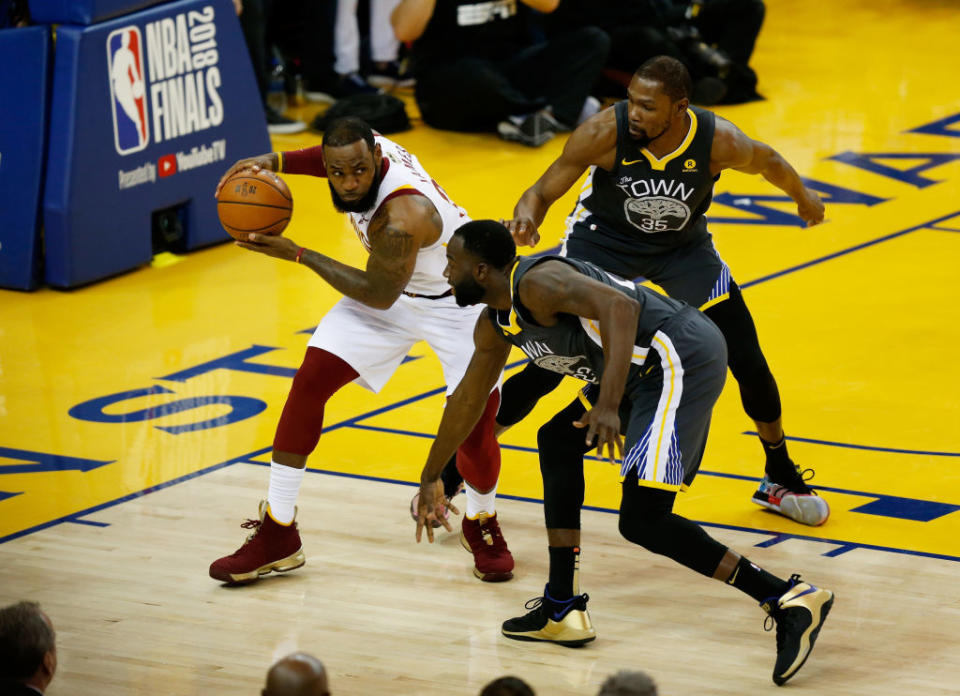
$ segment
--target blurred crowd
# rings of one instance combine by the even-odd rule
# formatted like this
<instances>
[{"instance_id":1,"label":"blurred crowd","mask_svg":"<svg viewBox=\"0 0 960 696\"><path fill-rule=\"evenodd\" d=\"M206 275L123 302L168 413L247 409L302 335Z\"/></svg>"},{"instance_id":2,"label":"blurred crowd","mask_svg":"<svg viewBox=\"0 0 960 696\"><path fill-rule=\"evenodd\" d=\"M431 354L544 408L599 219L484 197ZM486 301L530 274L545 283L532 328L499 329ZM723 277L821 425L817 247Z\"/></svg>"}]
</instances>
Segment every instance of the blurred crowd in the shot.
<instances>
[{"instance_id":1,"label":"blurred crowd","mask_svg":"<svg viewBox=\"0 0 960 696\"><path fill-rule=\"evenodd\" d=\"M271 133L296 133L308 125L284 114L289 95L299 94L308 102L331 103L340 100L369 101L401 87L412 88L424 122L433 128L470 132L497 132L501 138L537 147L559 133L568 132L599 109L604 99L621 99L634 69L656 54L673 56L685 64L694 80L693 102L702 106L745 102L761 98L756 90L757 76L748 64L766 12L762 0L319 0L307 4L296 0L234 0L250 52Z\"/></svg>"}]
</instances>

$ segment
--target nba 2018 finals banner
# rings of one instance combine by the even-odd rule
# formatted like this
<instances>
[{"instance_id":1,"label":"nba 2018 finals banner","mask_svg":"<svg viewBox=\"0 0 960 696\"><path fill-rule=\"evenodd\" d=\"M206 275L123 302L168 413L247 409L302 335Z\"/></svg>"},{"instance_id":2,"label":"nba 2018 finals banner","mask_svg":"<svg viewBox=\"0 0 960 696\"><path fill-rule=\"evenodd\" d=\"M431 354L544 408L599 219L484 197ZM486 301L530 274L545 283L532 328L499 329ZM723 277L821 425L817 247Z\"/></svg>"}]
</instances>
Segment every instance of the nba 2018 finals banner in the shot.
<instances>
[{"instance_id":1,"label":"nba 2018 finals banner","mask_svg":"<svg viewBox=\"0 0 960 696\"><path fill-rule=\"evenodd\" d=\"M261 101L233 5L227 0L186 1L164 5L89 27L62 26L58 32L45 204L47 260L46 279L52 286L73 287L148 263L152 254L151 221L158 213L172 216L183 229L183 249L191 249L227 239L217 220L212 190L226 162L270 149Z\"/></svg>"}]
</instances>

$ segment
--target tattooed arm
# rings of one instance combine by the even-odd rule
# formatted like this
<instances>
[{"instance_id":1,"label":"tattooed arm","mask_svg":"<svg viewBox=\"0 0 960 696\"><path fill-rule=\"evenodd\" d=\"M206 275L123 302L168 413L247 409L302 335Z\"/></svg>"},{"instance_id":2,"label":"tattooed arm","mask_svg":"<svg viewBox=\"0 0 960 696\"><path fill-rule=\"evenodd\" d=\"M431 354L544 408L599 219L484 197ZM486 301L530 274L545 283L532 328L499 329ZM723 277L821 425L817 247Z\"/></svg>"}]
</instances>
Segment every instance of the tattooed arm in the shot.
<instances>
[{"instance_id":1,"label":"tattooed arm","mask_svg":"<svg viewBox=\"0 0 960 696\"><path fill-rule=\"evenodd\" d=\"M442 231L442 220L432 203L425 196L409 195L391 199L380 209L371 222L368 231L371 250L365 271L349 266L316 251L304 249L300 256L300 263L307 266L344 295L376 309L387 309L395 302L412 275L419 249L435 243ZM296 260L301 247L287 237L250 234L249 241L237 242L243 248L292 261Z\"/></svg>"}]
</instances>

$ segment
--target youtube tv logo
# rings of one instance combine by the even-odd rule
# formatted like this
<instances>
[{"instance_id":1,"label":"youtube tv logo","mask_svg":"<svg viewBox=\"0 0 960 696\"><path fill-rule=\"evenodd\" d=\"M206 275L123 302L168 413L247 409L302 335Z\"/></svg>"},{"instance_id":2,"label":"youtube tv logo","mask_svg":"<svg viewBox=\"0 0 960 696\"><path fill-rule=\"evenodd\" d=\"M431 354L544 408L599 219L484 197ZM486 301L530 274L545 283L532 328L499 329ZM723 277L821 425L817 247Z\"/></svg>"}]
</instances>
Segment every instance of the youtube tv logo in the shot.
<instances>
[{"instance_id":1,"label":"youtube tv logo","mask_svg":"<svg viewBox=\"0 0 960 696\"><path fill-rule=\"evenodd\" d=\"M172 154L168 154L160 157L157 162L158 166L158 176L162 178L170 176L177 172L177 162L176 155Z\"/></svg>"}]
</instances>

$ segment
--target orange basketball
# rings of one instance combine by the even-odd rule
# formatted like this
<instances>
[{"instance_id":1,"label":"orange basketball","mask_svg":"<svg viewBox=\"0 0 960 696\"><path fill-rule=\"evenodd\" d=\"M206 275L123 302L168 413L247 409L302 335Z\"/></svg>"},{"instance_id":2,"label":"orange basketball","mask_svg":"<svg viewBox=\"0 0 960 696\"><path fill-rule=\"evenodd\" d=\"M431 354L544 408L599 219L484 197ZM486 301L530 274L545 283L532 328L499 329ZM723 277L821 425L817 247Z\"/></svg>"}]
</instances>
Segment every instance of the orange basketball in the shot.
<instances>
[{"instance_id":1,"label":"orange basketball","mask_svg":"<svg viewBox=\"0 0 960 696\"><path fill-rule=\"evenodd\" d=\"M291 194L285 182L274 172L263 170L255 172L248 170L236 173L225 182L218 196L217 209L220 222L228 233L236 239L247 240L247 235L252 232L271 235L280 235L289 222L292 214L293 203Z\"/></svg>"}]
</instances>

